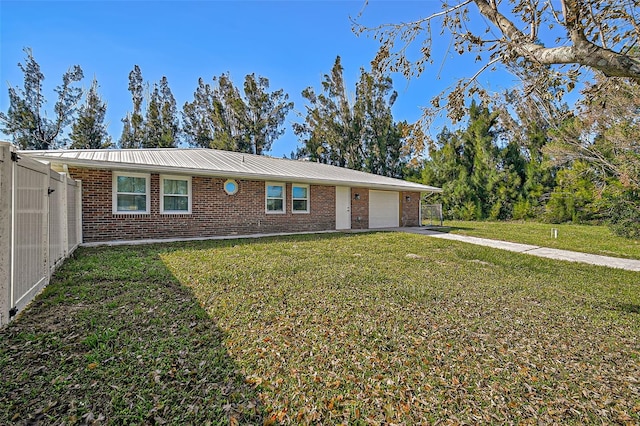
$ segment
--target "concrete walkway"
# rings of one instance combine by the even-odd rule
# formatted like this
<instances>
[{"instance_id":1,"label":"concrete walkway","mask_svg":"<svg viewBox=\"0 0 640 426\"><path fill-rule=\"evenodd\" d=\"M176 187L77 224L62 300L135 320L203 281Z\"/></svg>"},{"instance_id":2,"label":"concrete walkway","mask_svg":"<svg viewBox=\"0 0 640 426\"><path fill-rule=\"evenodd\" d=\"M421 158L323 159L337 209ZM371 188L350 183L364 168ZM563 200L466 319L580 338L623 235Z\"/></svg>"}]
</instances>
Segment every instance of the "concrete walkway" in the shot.
<instances>
[{"instance_id":1,"label":"concrete walkway","mask_svg":"<svg viewBox=\"0 0 640 426\"><path fill-rule=\"evenodd\" d=\"M576 262L634 271L640 271L640 260L628 259L590 254L558 249L548 248L532 245L508 242L483 238L440 232L425 228L396 228L401 231L425 235L436 238L458 241L505 250L519 253L523 253L546 258Z\"/></svg>"}]
</instances>

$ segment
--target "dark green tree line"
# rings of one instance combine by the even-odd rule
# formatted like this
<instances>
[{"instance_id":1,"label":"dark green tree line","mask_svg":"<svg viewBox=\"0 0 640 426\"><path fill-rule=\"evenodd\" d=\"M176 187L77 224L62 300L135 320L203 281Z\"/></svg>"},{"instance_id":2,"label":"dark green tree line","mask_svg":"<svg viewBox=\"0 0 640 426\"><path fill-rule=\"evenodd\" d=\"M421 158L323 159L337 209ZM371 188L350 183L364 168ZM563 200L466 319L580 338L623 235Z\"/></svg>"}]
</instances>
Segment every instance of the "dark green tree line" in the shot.
<instances>
[{"instance_id":1,"label":"dark green tree line","mask_svg":"<svg viewBox=\"0 0 640 426\"><path fill-rule=\"evenodd\" d=\"M441 198L447 217L466 220L495 219L504 219L512 216L514 193L523 181L519 168L522 162L520 150L511 144L501 148L497 145L498 137L498 113L481 104L473 102L469 110L469 121L465 130L450 131L445 128L429 146L429 159L424 163L423 178L425 183L444 188Z\"/></svg>"},{"instance_id":2,"label":"dark green tree line","mask_svg":"<svg viewBox=\"0 0 640 426\"><path fill-rule=\"evenodd\" d=\"M189 145L261 154L270 151L273 143L284 133L284 120L293 106L283 89L270 91L268 78L250 74L245 77L242 94L226 73L215 79L213 87L200 79L193 102L186 102L182 111L183 127L181 125L176 101L165 76L150 86L144 79L140 67L136 64L129 74L128 88L132 101L132 109L122 120L122 132L117 144L122 148L169 148L179 146L182 135ZM63 76L63 83L55 89L59 100L55 103L53 120L47 117L46 100L41 88L44 76L30 49L25 49L26 61L18 65L24 75L24 88L9 87L10 104L7 112L0 112L0 129L13 138L14 143L24 149L47 149L60 147L65 143L64 134L65 127L72 126L69 147L99 149L113 146L105 124L106 106L98 94L98 84L95 78L81 106L83 92L76 84L84 77L79 66L72 67Z\"/></svg>"},{"instance_id":3,"label":"dark green tree line","mask_svg":"<svg viewBox=\"0 0 640 426\"><path fill-rule=\"evenodd\" d=\"M586 90L575 111L571 112L565 105L552 107L557 116L552 120L540 116L543 109L526 98L510 103L511 111L504 107L492 110L473 101L468 112L469 120L467 126L455 131L443 130L429 145L428 157L422 171L422 181L430 185L441 186L445 192L438 196L444 207L445 216L452 219L478 220L487 219L536 219L550 222L607 223L616 234L637 238L640 234L640 131L640 87L630 80L601 79ZM507 93L505 100L513 101L515 93Z\"/></svg>"}]
</instances>

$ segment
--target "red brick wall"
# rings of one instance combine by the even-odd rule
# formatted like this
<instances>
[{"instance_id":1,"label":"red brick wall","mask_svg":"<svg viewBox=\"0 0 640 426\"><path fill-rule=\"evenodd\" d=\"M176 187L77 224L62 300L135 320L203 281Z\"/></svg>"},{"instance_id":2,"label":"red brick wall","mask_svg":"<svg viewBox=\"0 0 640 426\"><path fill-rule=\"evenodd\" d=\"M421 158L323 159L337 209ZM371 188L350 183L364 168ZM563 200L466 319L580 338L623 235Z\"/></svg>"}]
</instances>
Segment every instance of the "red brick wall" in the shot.
<instances>
[{"instance_id":1,"label":"red brick wall","mask_svg":"<svg viewBox=\"0 0 640 426\"><path fill-rule=\"evenodd\" d=\"M352 229L369 229L369 190L366 188L351 188L351 207L352 225Z\"/></svg>"},{"instance_id":2,"label":"red brick wall","mask_svg":"<svg viewBox=\"0 0 640 426\"><path fill-rule=\"evenodd\" d=\"M369 229L369 190L365 188L351 188L352 199L351 203L352 215L352 229ZM420 212L420 192L401 192L401 221L400 226L406 227L419 226ZM359 199L355 198L358 193Z\"/></svg>"},{"instance_id":3,"label":"red brick wall","mask_svg":"<svg viewBox=\"0 0 640 426\"><path fill-rule=\"evenodd\" d=\"M420 192L401 192L401 226L408 227L420 226Z\"/></svg>"},{"instance_id":4,"label":"red brick wall","mask_svg":"<svg viewBox=\"0 0 640 426\"><path fill-rule=\"evenodd\" d=\"M147 239L181 238L260 233L316 231L335 229L335 188L331 186L310 185L310 214L291 213L291 183L287 183L286 210L285 214L266 214L265 209L265 181L237 180L240 190L232 196L226 194L223 189L225 179L194 176L192 180L192 214L160 214L160 201L159 174L151 174L150 187L150 214L112 214L112 172L108 170L70 168L72 178L82 180L83 196L83 242Z\"/></svg>"}]
</instances>

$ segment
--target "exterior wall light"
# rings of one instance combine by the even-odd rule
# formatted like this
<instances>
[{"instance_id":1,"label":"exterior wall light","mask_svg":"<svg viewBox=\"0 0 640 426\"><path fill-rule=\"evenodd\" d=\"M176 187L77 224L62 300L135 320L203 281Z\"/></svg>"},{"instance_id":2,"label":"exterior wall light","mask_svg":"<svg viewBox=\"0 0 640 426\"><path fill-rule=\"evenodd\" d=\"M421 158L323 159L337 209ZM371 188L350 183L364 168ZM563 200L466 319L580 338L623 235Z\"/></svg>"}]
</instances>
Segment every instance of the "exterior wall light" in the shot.
<instances>
[{"instance_id":1,"label":"exterior wall light","mask_svg":"<svg viewBox=\"0 0 640 426\"><path fill-rule=\"evenodd\" d=\"M359 200L360 199L360 195L359 193L355 193L354 198L355 200Z\"/></svg>"}]
</instances>

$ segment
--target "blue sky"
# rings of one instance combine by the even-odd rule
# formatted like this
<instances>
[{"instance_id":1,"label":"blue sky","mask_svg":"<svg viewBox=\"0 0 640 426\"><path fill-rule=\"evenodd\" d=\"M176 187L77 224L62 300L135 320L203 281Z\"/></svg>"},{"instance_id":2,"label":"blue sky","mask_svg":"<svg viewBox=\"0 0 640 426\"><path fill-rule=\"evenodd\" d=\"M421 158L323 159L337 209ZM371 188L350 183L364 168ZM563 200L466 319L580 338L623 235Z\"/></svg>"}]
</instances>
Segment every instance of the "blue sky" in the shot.
<instances>
[{"instance_id":1,"label":"blue sky","mask_svg":"<svg viewBox=\"0 0 640 426\"><path fill-rule=\"evenodd\" d=\"M117 142L122 129L121 120L131 108L131 97L127 89L129 73L137 63L140 67L145 81L151 84L166 76L179 108L193 97L199 76L211 83L212 78L228 71L236 87L241 87L246 74L254 73L269 78L271 90L284 89L296 106L287 118L287 131L272 147L271 156L287 155L299 145L289 125L303 119L295 114L304 112L304 100L299 93L310 85L320 91L322 76L329 72L337 55L341 56L349 91L353 93L361 66L368 69L379 45L372 37L356 36L352 31L349 17L356 17L364 5L364 1L177 1L1 1L0 5L0 111L8 108L7 84L19 87L23 85L23 75L16 63L24 61L23 47L30 47L45 76L44 93L51 106L55 101L54 87L60 84L62 74L73 64L81 65L85 75L83 87L88 88L93 77L97 77L101 98L108 103L107 112L108 131ZM391 74L399 96L393 110L395 120L416 121L432 96L454 83L456 77L469 72L470 63L440 54L435 65L419 78L408 81L401 75ZM364 10L360 22L371 25L413 20L439 10L441 1L392 1L372 0ZM495 74L485 74L486 85L499 89L503 83ZM436 41L436 46L444 50L449 43L449 37ZM430 133L436 134L447 121L441 121ZM445 59L447 67L440 71L441 62Z\"/></svg>"}]
</instances>

